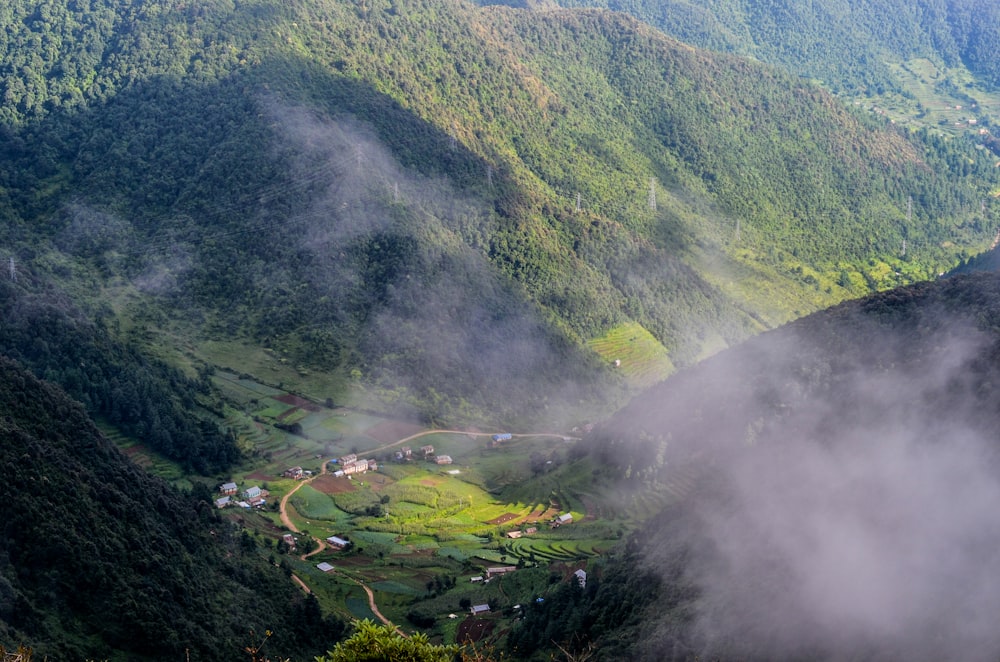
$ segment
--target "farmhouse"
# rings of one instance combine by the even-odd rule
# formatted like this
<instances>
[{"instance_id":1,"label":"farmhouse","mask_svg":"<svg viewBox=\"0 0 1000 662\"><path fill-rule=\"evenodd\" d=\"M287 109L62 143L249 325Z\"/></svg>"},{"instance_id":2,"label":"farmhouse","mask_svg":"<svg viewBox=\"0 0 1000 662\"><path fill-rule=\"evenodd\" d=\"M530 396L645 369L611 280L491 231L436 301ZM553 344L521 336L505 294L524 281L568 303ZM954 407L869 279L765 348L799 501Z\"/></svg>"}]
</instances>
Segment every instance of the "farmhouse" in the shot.
<instances>
[{"instance_id":1,"label":"farmhouse","mask_svg":"<svg viewBox=\"0 0 1000 662\"><path fill-rule=\"evenodd\" d=\"M235 495L238 490L238 485L234 482L229 482L221 485L219 489L220 493L224 495Z\"/></svg>"},{"instance_id":2,"label":"farmhouse","mask_svg":"<svg viewBox=\"0 0 1000 662\"><path fill-rule=\"evenodd\" d=\"M470 611L472 615L477 615L483 613L490 613L490 608L488 604L472 605Z\"/></svg>"},{"instance_id":3,"label":"farmhouse","mask_svg":"<svg viewBox=\"0 0 1000 662\"><path fill-rule=\"evenodd\" d=\"M231 501L231 496L225 496L215 500L215 504L217 508L224 508L230 505Z\"/></svg>"},{"instance_id":4,"label":"farmhouse","mask_svg":"<svg viewBox=\"0 0 1000 662\"><path fill-rule=\"evenodd\" d=\"M494 434L491 438L493 442L497 443L505 441L508 441L512 439L512 434L508 433L502 433L498 434Z\"/></svg>"},{"instance_id":5,"label":"farmhouse","mask_svg":"<svg viewBox=\"0 0 1000 662\"><path fill-rule=\"evenodd\" d=\"M262 494L262 489L258 486L247 487L243 492L242 495L244 499L249 500L260 498Z\"/></svg>"},{"instance_id":6,"label":"farmhouse","mask_svg":"<svg viewBox=\"0 0 1000 662\"><path fill-rule=\"evenodd\" d=\"M513 539L517 539L522 537L523 533L519 530L513 530L508 532L507 532L506 536L509 538Z\"/></svg>"},{"instance_id":7,"label":"farmhouse","mask_svg":"<svg viewBox=\"0 0 1000 662\"><path fill-rule=\"evenodd\" d=\"M369 464L367 460L354 460L343 464L342 465L342 470L346 475L350 475L368 472Z\"/></svg>"},{"instance_id":8,"label":"farmhouse","mask_svg":"<svg viewBox=\"0 0 1000 662\"><path fill-rule=\"evenodd\" d=\"M517 568L514 566L501 566L499 567L488 567L486 570L486 574L487 578L491 578L495 575L500 575L516 571Z\"/></svg>"},{"instance_id":9,"label":"farmhouse","mask_svg":"<svg viewBox=\"0 0 1000 662\"><path fill-rule=\"evenodd\" d=\"M421 451L424 457L426 458L434 454L434 447L431 445L426 445L421 447Z\"/></svg>"},{"instance_id":10,"label":"farmhouse","mask_svg":"<svg viewBox=\"0 0 1000 662\"><path fill-rule=\"evenodd\" d=\"M304 474L303 470L300 466L296 466L285 470L283 473L283 476L294 479L301 479Z\"/></svg>"},{"instance_id":11,"label":"farmhouse","mask_svg":"<svg viewBox=\"0 0 1000 662\"><path fill-rule=\"evenodd\" d=\"M291 533L287 533L282 536L282 540L291 548L295 548L295 541L294 537Z\"/></svg>"},{"instance_id":12,"label":"farmhouse","mask_svg":"<svg viewBox=\"0 0 1000 662\"><path fill-rule=\"evenodd\" d=\"M348 540L335 536L329 536L326 540L333 550L343 550L351 544Z\"/></svg>"},{"instance_id":13,"label":"farmhouse","mask_svg":"<svg viewBox=\"0 0 1000 662\"><path fill-rule=\"evenodd\" d=\"M344 456L339 459L339 463L343 465L346 464L355 462L357 459L357 455L352 453Z\"/></svg>"},{"instance_id":14,"label":"farmhouse","mask_svg":"<svg viewBox=\"0 0 1000 662\"><path fill-rule=\"evenodd\" d=\"M372 458L374 459L368 459L367 461L368 467L367 467L369 471L375 471L378 469L378 465L376 459Z\"/></svg>"},{"instance_id":15,"label":"farmhouse","mask_svg":"<svg viewBox=\"0 0 1000 662\"><path fill-rule=\"evenodd\" d=\"M586 588L587 574L583 569L579 569L574 572L574 575L581 588Z\"/></svg>"},{"instance_id":16,"label":"farmhouse","mask_svg":"<svg viewBox=\"0 0 1000 662\"><path fill-rule=\"evenodd\" d=\"M320 562L316 567L321 571L325 573L330 572L334 570L334 566L326 562Z\"/></svg>"},{"instance_id":17,"label":"farmhouse","mask_svg":"<svg viewBox=\"0 0 1000 662\"><path fill-rule=\"evenodd\" d=\"M439 465L448 465L452 464L452 458L448 455L441 455L436 457L435 462Z\"/></svg>"},{"instance_id":18,"label":"farmhouse","mask_svg":"<svg viewBox=\"0 0 1000 662\"><path fill-rule=\"evenodd\" d=\"M552 527L557 527L566 524L572 523L573 518L571 513L565 513L555 518L552 522Z\"/></svg>"}]
</instances>

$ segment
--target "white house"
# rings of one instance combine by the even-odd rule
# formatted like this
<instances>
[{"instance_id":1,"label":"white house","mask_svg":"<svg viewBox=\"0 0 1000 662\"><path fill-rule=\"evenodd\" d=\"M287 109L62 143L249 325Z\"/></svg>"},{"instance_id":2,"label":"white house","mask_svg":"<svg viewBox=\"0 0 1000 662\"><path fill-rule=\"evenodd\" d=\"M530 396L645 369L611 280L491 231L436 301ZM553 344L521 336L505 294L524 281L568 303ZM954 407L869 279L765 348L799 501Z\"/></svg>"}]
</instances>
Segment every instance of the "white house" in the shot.
<instances>
[{"instance_id":1,"label":"white house","mask_svg":"<svg viewBox=\"0 0 1000 662\"><path fill-rule=\"evenodd\" d=\"M583 569L579 569L574 572L574 576L575 576L581 588L586 588L587 574Z\"/></svg>"},{"instance_id":2,"label":"white house","mask_svg":"<svg viewBox=\"0 0 1000 662\"><path fill-rule=\"evenodd\" d=\"M337 536L329 536L326 540L334 550L341 550L346 548L351 544L348 540L341 538Z\"/></svg>"},{"instance_id":3,"label":"white house","mask_svg":"<svg viewBox=\"0 0 1000 662\"><path fill-rule=\"evenodd\" d=\"M242 494L243 498L248 500L253 499L260 498L262 490L259 486L253 486L245 489Z\"/></svg>"},{"instance_id":4,"label":"white house","mask_svg":"<svg viewBox=\"0 0 1000 662\"><path fill-rule=\"evenodd\" d=\"M482 604L478 605L473 605L470 610L472 615L477 615L482 613L486 613L490 612L490 608L488 604Z\"/></svg>"}]
</instances>

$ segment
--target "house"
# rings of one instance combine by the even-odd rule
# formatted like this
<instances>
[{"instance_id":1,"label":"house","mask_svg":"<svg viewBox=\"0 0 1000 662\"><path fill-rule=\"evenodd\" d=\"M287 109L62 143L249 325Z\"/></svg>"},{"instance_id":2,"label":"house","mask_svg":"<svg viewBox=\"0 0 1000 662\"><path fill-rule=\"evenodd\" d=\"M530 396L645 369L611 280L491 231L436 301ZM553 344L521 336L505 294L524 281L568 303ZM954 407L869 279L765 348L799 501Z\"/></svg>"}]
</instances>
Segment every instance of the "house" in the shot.
<instances>
[{"instance_id":1,"label":"house","mask_svg":"<svg viewBox=\"0 0 1000 662\"><path fill-rule=\"evenodd\" d=\"M434 454L434 447L431 445L426 445L421 447L421 451L424 457L426 458Z\"/></svg>"},{"instance_id":2,"label":"house","mask_svg":"<svg viewBox=\"0 0 1000 662\"><path fill-rule=\"evenodd\" d=\"M507 532L506 536L509 538L513 539L517 539L522 537L523 533L519 530L513 530L508 532Z\"/></svg>"},{"instance_id":3,"label":"house","mask_svg":"<svg viewBox=\"0 0 1000 662\"><path fill-rule=\"evenodd\" d=\"M483 582L484 577L480 576L474 576L470 578L470 582L475 583Z\"/></svg>"},{"instance_id":4,"label":"house","mask_svg":"<svg viewBox=\"0 0 1000 662\"><path fill-rule=\"evenodd\" d=\"M448 465L452 464L452 458L448 455L440 455L435 458L436 464L441 465Z\"/></svg>"},{"instance_id":5,"label":"house","mask_svg":"<svg viewBox=\"0 0 1000 662\"><path fill-rule=\"evenodd\" d=\"M572 523L573 519L572 514L568 513L560 515L553 521L553 526L560 526L560 525Z\"/></svg>"},{"instance_id":6,"label":"house","mask_svg":"<svg viewBox=\"0 0 1000 662\"><path fill-rule=\"evenodd\" d=\"M357 459L357 454L349 454L344 456L339 459L339 463L343 465L346 464L355 462Z\"/></svg>"},{"instance_id":7,"label":"house","mask_svg":"<svg viewBox=\"0 0 1000 662\"><path fill-rule=\"evenodd\" d=\"M500 575L516 571L517 570L516 566L501 566L499 567L488 567L486 570L486 575L488 579L495 575Z\"/></svg>"},{"instance_id":8,"label":"house","mask_svg":"<svg viewBox=\"0 0 1000 662\"><path fill-rule=\"evenodd\" d=\"M579 569L574 572L574 576L575 576L581 588L581 589L586 588L587 574L583 569Z\"/></svg>"},{"instance_id":9,"label":"house","mask_svg":"<svg viewBox=\"0 0 1000 662\"><path fill-rule=\"evenodd\" d=\"M243 491L242 495L244 499L249 500L255 499L261 497L262 491L259 486L254 486L247 488Z\"/></svg>"},{"instance_id":10,"label":"house","mask_svg":"<svg viewBox=\"0 0 1000 662\"><path fill-rule=\"evenodd\" d=\"M303 470L300 466L296 466L288 469L283 472L283 476L294 479L298 479L302 478L304 474Z\"/></svg>"},{"instance_id":11,"label":"house","mask_svg":"<svg viewBox=\"0 0 1000 662\"><path fill-rule=\"evenodd\" d=\"M531 535L537 532L537 527L532 526L525 529L524 533L526 534L524 535Z\"/></svg>"},{"instance_id":12,"label":"house","mask_svg":"<svg viewBox=\"0 0 1000 662\"><path fill-rule=\"evenodd\" d=\"M330 572L334 570L334 566L326 562L320 562L316 567L321 571L325 573Z\"/></svg>"},{"instance_id":13,"label":"house","mask_svg":"<svg viewBox=\"0 0 1000 662\"><path fill-rule=\"evenodd\" d=\"M367 465L368 465L367 469L370 471L377 471L378 467L377 460L373 458L367 460Z\"/></svg>"},{"instance_id":14,"label":"house","mask_svg":"<svg viewBox=\"0 0 1000 662\"><path fill-rule=\"evenodd\" d=\"M329 536L326 540L333 550L343 550L351 544L348 540L335 536Z\"/></svg>"},{"instance_id":15,"label":"house","mask_svg":"<svg viewBox=\"0 0 1000 662\"><path fill-rule=\"evenodd\" d=\"M343 477L347 474L342 470L337 470L332 474L336 477Z\"/></svg>"},{"instance_id":16,"label":"house","mask_svg":"<svg viewBox=\"0 0 1000 662\"><path fill-rule=\"evenodd\" d=\"M490 608L488 604L472 605L470 611L473 616L483 613L490 613Z\"/></svg>"},{"instance_id":17,"label":"house","mask_svg":"<svg viewBox=\"0 0 1000 662\"><path fill-rule=\"evenodd\" d=\"M350 475L368 472L369 464L367 460L354 460L349 462L342 464L342 470L346 475Z\"/></svg>"},{"instance_id":18,"label":"house","mask_svg":"<svg viewBox=\"0 0 1000 662\"><path fill-rule=\"evenodd\" d=\"M282 540L291 548L295 548L295 538L291 533L287 533L282 536Z\"/></svg>"},{"instance_id":19,"label":"house","mask_svg":"<svg viewBox=\"0 0 1000 662\"><path fill-rule=\"evenodd\" d=\"M512 434L508 433L500 433L492 435L491 440L495 445L502 442L512 440Z\"/></svg>"},{"instance_id":20,"label":"house","mask_svg":"<svg viewBox=\"0 0 1000 662\"><path fill-rule=\"evenodd\" d=\"M229 482L221 485L219 489L220 493L224 495L235 495L238 491L238 485L234 482Z\"/></svg>"},{"instance_id":21,"label":"house","mask_svg":"<svg viewBox=\"0 0 1000 662\"><path fill-rule=\"evenodd\" d=\"M217 508L225 508L231 504L231 496L225 496L215 500L215 504Z\"/></svg>"}]
</instances>

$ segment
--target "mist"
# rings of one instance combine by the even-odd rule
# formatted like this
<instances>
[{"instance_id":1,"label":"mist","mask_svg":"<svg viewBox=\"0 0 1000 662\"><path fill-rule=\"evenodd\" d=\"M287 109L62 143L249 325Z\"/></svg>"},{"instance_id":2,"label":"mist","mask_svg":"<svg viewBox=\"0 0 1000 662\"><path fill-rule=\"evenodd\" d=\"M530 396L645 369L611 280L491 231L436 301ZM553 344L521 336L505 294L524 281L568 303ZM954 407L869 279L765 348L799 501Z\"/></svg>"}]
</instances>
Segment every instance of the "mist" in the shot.
<instances>
[{"instance_id":1,"label":"mist","mask_svg":"<svg viewBox=\"0 0 1000 662\"><path fill-rule=\"evenodd\" d=\"M369 127L354 117L323 117L305 108L282 106L272 101L267 104L279 138L276 150L292 155L293 171L304 175L311 197L308 208L291 222L301 229L300 252L307 256L309 285L328 302L332 319L362 319L358 335L363 355L374 359L358 366L366 383L404 403L415 394L437 400L438 415L448 418L460 413L464 401L492 402L496 419L514 421L536 416L557 426L565 413L563 406L597 392L594 383L579 385L565 375L582 371L560 363L587 365L579 350L550 327L519 285L499 274L489 262L489 239L498 220L486 201L456 188L450 181L405 167ZM462 149L441 135L441 149ZM483 181L487 181L487 166L483 164ZM352 397L363 397L361 388Z\"/></svg>"},{"instance_id":2,"label":"mist","mask_svg":"<svg viewBox=\"0 0 1000 662\"><path fill-rule=\"evenodd\" d=\"M684 581L696 589L682 646L662 630L647 640L645 656L653 660L698 655L713 659L989 660L1000 656L1000 633L994 617L1000 607L1000 471L997 449L997 340L955 307L926 303L912 309L886 317L882 308L847 305L764 335L672 379L617 418L629 426L628 439L638 430L659 440L667 457L666 480L675 466L698 467L701 487L683 501L647 546L648 568L656 573L676 562L678 549L684 550Z\"/></svg>"}]
</instances>

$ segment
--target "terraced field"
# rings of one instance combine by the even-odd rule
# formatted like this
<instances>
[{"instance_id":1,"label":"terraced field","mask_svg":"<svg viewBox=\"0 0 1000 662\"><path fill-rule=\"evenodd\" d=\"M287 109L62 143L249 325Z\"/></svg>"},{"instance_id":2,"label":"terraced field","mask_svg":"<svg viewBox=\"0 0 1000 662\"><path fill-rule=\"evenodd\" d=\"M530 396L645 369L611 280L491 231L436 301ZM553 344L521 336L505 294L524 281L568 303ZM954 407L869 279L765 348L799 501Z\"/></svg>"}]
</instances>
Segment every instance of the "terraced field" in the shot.
<instances>
[{"instance_id":1,"label":"terraced field","mask_svg":"<svg viewBox=\"0 0 1000 662\"><path fill-rule=\"evenodd\" d=\"M674 368L666 349L650 332L637 323L629 323L614 328L603 336L589 341L588 345L610 364L615 365L623 374L631 385L638 387L648 386L660 381L673 372Z\"/></svg>"}]
</instances>

